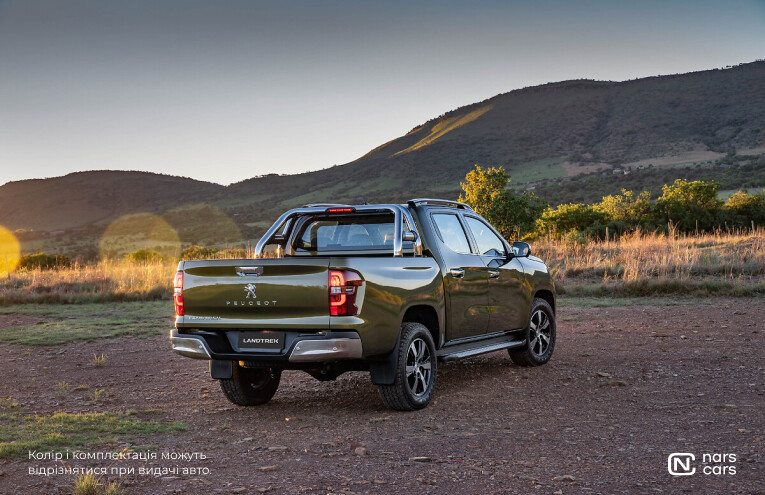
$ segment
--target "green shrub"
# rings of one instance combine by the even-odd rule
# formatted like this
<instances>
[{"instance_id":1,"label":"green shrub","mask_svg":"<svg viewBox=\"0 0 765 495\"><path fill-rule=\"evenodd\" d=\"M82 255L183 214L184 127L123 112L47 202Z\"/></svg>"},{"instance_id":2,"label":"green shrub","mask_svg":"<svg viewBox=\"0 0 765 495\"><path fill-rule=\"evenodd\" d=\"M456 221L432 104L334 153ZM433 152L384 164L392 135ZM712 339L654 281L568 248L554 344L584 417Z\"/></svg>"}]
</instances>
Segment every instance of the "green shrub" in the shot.
<instances>
[{"instance_id":1,"label":"green shrub","mask_svg":"<svg viewBox=\"0 0 765 495\"><path fill-rule=\"evenodd\" d=\"M600 202L593 205L593 208L597 211L605 214L609 220L611 220L618 224L639 225L648 219L653 214L653 206L650 200L650 191L644 191L637 195L632 191L622 189L621 194L604 196Z\"/></svg>"},{"instance_id":2,"label":"green shrub","mask_svg":"<svg viewBox=\"0 0 765 495\"><path fill-rule=\"evenodd\" d=\"M62 255L52 255L40 252L35 254L24 255L20 259L18 266L19 269L25 269L29 270L34 269L49 269L63 267L68 267L71 265L71 261L69 257Z\"/></svg>"},{"instance_id":3,"label":"green shrub","mask_svg":"<svg viewBox=\"0 0 765 495\"><path fill-rule=\"evenodd\" d=\"M196 245L192 245L182 250L180 257L181 260L191 260L208 259L216 257L220 251L216 248L209 248L202 246Z\"/></svg>"},{"instance_id":4,"label":"green shrub","mask_svg":"<svg viewBox=\"0 0 765 495\"><path fill-rule=\"evenodd\" d=\"M158 252L153 250L147 249L139 249L125 255L125 259L131 262L136 263L152 263L159 262L164 260L164 256Z\"/></svg>"},{"instance_id":5,"label":"green shrub","mask_svg":"<svg viewBox=\"0 0 765 495\"><path fill-rule=\"evenodd\" d=\"M597 210L592 205L578 204L563 204L554 209L549 209L545 211L537 222L537 228L540 233L560 237L569 232L574 231L584 234L593 234L600 237L601 231L604 233L608 218L607 214Z\"/></svg>"},{"instance_id":6,"label":"green shrub","mask_svg":"<svg viewBox=\"0 0 765 495\"><path fill-rule=\"evenodd\" d=\"M740 226L747 226L751 222L760 225L765 224L765 190L758 194L752 195L742 191L739 191L731 196L725 206L726 211L732 214L732 222Z\"/></svg>"},{"instance_id":7,"label":"green shrub","mask_svg":"<svg viewBox=\"0 0 765 495\"><path fill-rule=\"evenodd\" d=\"M656 212L659 219L664 222L671 221L683 231L692 231L697 227L703 230L711 229L720 223L718 218L723 202L717 199L718 184L713 182L695 181L686 181L678 178L672 185L664 185L662 189L663 195L656 200Z\"/></svg>"}]
</instances>

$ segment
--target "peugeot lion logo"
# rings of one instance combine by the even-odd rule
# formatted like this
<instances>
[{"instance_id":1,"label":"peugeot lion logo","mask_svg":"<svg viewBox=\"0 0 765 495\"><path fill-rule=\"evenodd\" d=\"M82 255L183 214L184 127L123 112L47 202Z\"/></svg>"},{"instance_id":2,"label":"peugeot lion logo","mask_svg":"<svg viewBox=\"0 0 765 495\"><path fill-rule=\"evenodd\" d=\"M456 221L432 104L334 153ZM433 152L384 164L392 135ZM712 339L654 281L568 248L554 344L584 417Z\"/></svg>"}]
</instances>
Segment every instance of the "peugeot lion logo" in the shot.
<instances>
[{"instance_id":1,"label":"peugeot lion logo","mask_svg":"<svg viewBox=\"0 0 765 495\"><path fill-rule=\"evenodd\" d=\"M236 307L245 306L253 307L274 306L277 304L277 300L272 300L258 299L256 292L256 285L251 283L244 286L245 298L238 300L226 300L226 306L238 306Z\"/></svg>"}]
</instances>

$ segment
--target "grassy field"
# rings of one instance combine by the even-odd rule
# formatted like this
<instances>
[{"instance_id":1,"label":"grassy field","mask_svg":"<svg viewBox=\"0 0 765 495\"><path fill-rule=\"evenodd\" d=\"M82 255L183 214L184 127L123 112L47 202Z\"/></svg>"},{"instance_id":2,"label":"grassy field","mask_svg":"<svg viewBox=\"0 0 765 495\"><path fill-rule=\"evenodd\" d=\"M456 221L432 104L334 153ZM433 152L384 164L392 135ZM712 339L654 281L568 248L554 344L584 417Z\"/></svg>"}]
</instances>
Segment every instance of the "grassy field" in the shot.
<instances>
[{"instance_id":1,"label":"grassy field","mask_svg":"<svg viewBox=\"0 0 765 495\"><path fill-rule=\"evenodd\" d=\"M577 296L620 297L674 294L742 296L765 293L765 228L752 231L704 233L697 235L670 235L636 232L611 241L595 241L584 244L564 240L540 239L533 243L533 252L547 263L554 277L559 293ZM114 335L148 335L166 327L176 262L137 263L104 261L95 264L48 270L19 270L0 278L0 314L24 314L50 320L77 319L76 329L66 339L82 341L107 322ZM47 321L40 324L2 332L0 340L13 341L21 339L32 345L29 335L49 327L57 327L61 321ZM110 305L108 310L97 309L99 302L156 301L137 312L132 305ZM76 309L67 308L67 304L85 305ZM134 326L133 321L141 321L141 327Z\"/></svg>"},{"instance_id":2,"label":"grassy field","mask_svg":"<svg viewBox=\"0 0 765 495\"><path fill-rule=\"evenodd\" d=\"M125 302L110 304L91 303L72 305L48 304L31 304L0 307L0 315L19 315L33 318L34 322L7 326L0 333L0 342L4 342L29 346L47 346L79 341L91 341L99 338L130 337L148 337L164 334L173 324L173 307L171 301L145 301L143 302Z\"/></svg>"},{"instance_id":3,"label":"grassy field","mask_svg":"<svg viewBox=\"0 0 765 495\"><path fill-rule=\"evenodd\" d=\"M0 458L25 458L29 451L74 449L88 446L115 443L121 438L128 436L145 436L175 431L184 431L187 425L181 422L160 421L151 419L141 419L134 413L95 412L89 413L73 413L61 412L45 415L32 415L27 413L11 398L1 398L0 403Z\"/></svg>"},{"instance_id":4,"label":"grassy field","mask_svg":"<svg viewBox=\"0 0 765 495\"><path fill-rule=\"evenodd\" d=\"M531 182L539 181L545 179L554 179L566 177L567 173L566 169L561 165L565 160L562 158L547 158L514 166L509 170L512 180L511 186Z\"/></svg>"},{"instance_id":5,"label":"grassy field","mask_svg":"<svg viewBox=\"0 0 765 495\"><path fill-rule=\"evenodd\" d=\"M765 186L758 186L760 187L739 188L720 190L718 190L717 197L719 199L726 201L734 194L739 191L742 191L749 194L757 194L764 190L765 190Z\"/></svg>"},{"instance_id":6,"label":"grassy field","mask_svg":"<svg viewBox=\"0 0 765 495\"><path fill-rule=\"evenodd\" d=\"M559 295L556 302L558 308L601 308L635 306L666 306L705 305L713 304L715 300L696 296L679 296L675 295L667 296L635 296L621 297L575 296L563 294ZM565 316L562 320L569 321Z\"/></svg>"},{"instance_id":7,"label":"grassy field","mask_svg":"<svg viewBox=\"0 0 765 495\"><path fill-rule=\"evenodd\" d=\"M720 294L735 296L743 296L765 293L765 229L758 229L754 232L718 233L694 235L670 235L637 232L623 237L616 241L600 241L581 244L556 240L538 240L533 247L535 254L547 262L555 279L558 293L583 296L637 296L673 294L696 295Z\"/></svg>"},{"instance_id":8,"label":"grassy field","mask_svg":"<svg viewBox=\"0 0 765 495\"><path fill-rule=\"evenodd\" d=\"M97 263L50 270L37 269L31 270L19 270L0 280L0 305L9 305L21 303L60 303L67 304L76 303L150 300L169 299L172 288L172 279L177 266L177 262L135 263L107 261Z\"/></svg>"}]
</instances>

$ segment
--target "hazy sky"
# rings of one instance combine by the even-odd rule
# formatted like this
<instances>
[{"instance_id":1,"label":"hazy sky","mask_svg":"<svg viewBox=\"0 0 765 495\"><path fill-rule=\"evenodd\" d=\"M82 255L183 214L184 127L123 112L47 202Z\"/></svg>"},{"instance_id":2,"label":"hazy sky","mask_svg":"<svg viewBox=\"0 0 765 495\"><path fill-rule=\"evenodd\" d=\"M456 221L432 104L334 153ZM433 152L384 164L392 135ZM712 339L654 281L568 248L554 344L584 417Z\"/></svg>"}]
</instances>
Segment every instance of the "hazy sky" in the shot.
<instances>
[{"instance_id":1,"label":"hazy sky","mask_svg":"<svg viewBox=\"0 0 765 495\"><path fill-rule=\"evenodd\" d=\"M719 67L765 58L765 0L667 0L381 1L284 1L188 0L0 1L0 184L12 180L63 175L72 171L98 169L144 170L192 177L225 184L268 173L294 173L349 162L377 146L446 111L520 87L573 78L617 80Z\"/></svg>"}]
</instances>

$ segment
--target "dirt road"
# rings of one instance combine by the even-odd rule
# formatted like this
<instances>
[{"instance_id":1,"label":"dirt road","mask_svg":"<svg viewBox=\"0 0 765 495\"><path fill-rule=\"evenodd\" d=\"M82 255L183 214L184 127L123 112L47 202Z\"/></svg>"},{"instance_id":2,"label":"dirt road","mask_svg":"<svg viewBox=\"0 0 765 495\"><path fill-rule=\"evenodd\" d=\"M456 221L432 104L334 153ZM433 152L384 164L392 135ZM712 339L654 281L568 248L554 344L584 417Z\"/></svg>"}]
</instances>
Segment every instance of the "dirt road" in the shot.
<instances>
[{"instance_id":1,"label":"dirt road","mask_svg":"<svg viewBox=\"0 0 765 495\"><path fill-rule=\"evenodd\" d=\"M425 411L398 413L386 410L365 373L348 373L334 382L321 383L299 372L286 372L274 400L264 407L242 408L230 405L207 374L205 364L171 354L166 338L124 339L41 348L0 347L0 367L5 378L0 385L0 396L12 396L28 413L47 414L57 411L138 411L137 416L186 422L188 431L154 436L142 441L162 452L202 453L206 459L149 461L119 464L149 467L193 466L209 469L209 474L123 477L127 494L263 493L542 493L546 494L763 493L764 358L765 299L723 300L713 305L647 306L599 308L564 308L559 311L558 342L550 364L533 370L514 366L504 351L440 367L435 399ZM54 465L52 461L2 460L0 486L1 493L69 493L71 477L29 476L29 466ZM695 475L675 477L668 473L668 455L673 452L694 453ZM709 469L727 467L726 474L704 474L703 454L735 454L737 460L707 463ZM109 355L103 368L88 364L95 352ZM107 390L97 401L87 394L94 389ZM71 385L68 392L55 391L63 379Z\"/></svg>"}]
</instances>

